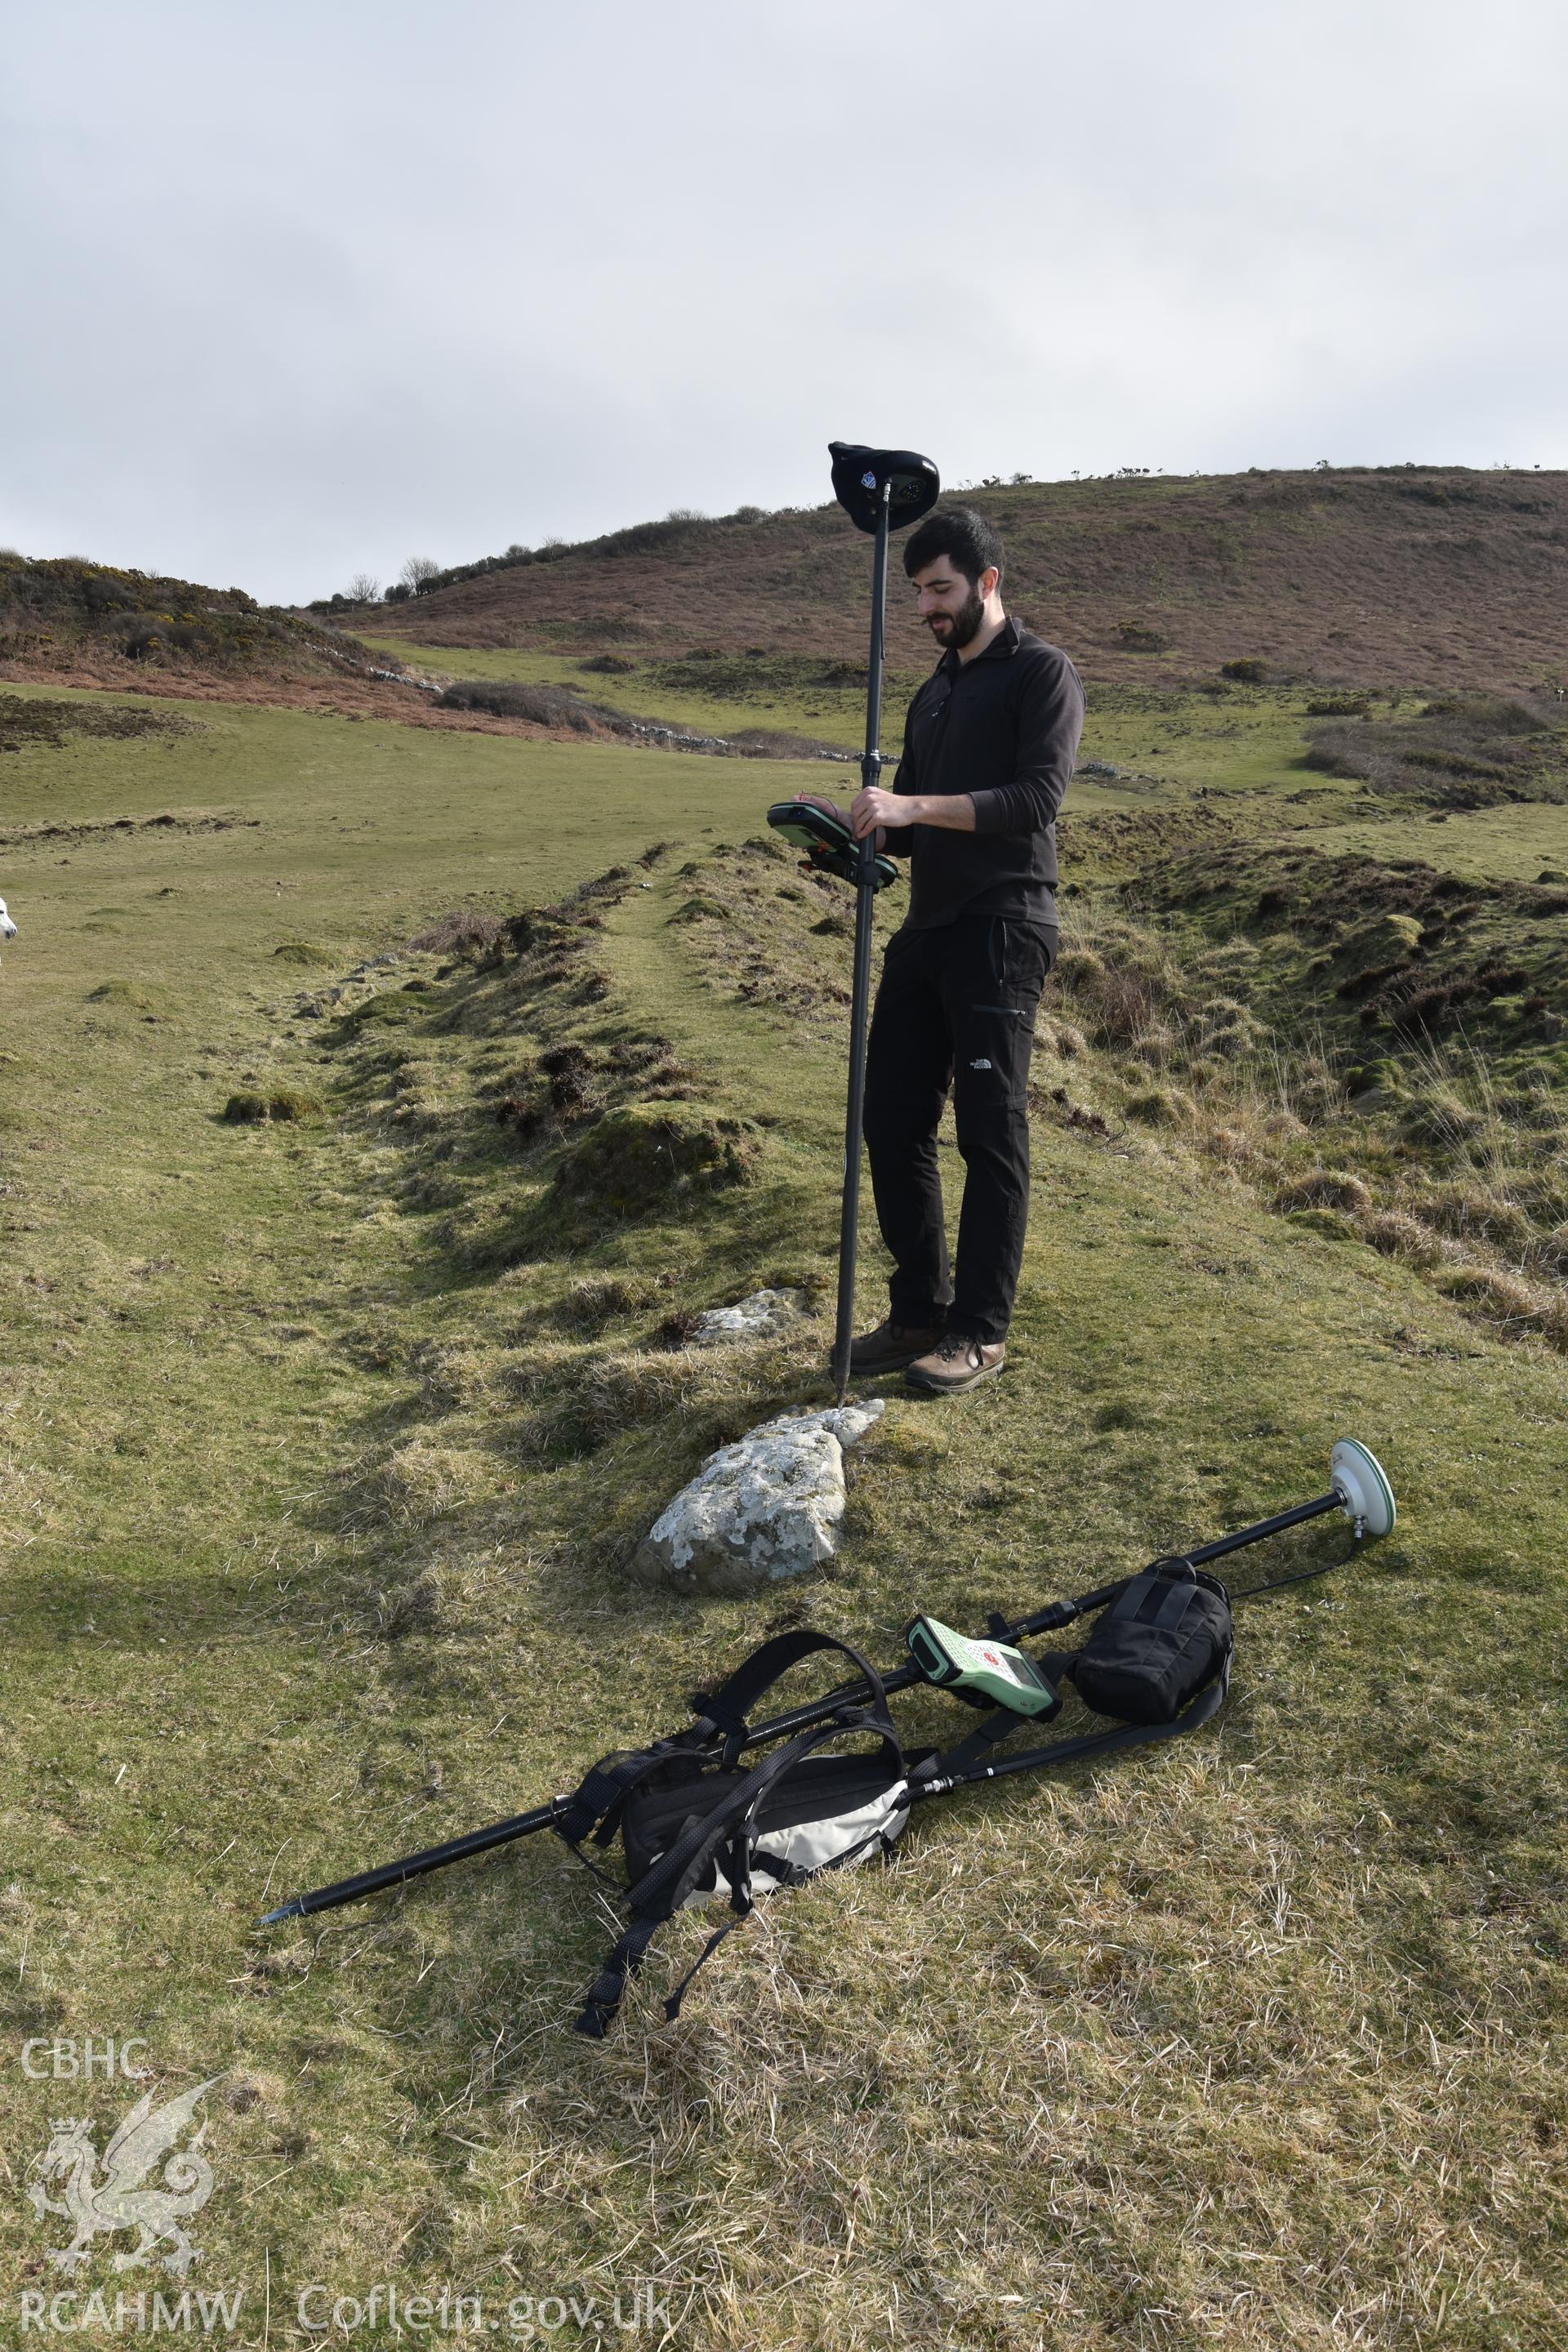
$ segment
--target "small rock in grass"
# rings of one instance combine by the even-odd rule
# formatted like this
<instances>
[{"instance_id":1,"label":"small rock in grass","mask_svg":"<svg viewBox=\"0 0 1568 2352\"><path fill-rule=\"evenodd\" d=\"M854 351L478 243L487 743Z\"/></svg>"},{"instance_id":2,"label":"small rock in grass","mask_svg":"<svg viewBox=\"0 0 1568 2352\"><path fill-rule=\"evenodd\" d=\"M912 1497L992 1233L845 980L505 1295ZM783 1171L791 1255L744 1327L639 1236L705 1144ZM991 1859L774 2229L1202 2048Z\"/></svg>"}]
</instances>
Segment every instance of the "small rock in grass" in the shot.
<instances>
[{"instance_id":1,"label":"small rock in grass","mask_svg":"<svg viewBox=\"0 0 1568 2352\"><path fill-rule=\"evenodd\" d=\"M696 1316L686 1337L686 1345L694 1348L713 1348L773 1337L805 1312L808 1302L804 1290L763 1288L731 1306L701 1311Z\"/></svg>"},{"instance_id":2,"label":"small rock in grass","mask_svg":"<svg viewBox=\"0 0 1568 2352\"><path fill-rule=\"evenodd\" d=\"M774 1419L712 1455L663 1512L633 1558L634 1575L688 1592L752 1595L780 1580L807 1573L834 1556L837 1528L845 1507L844 1449L862 1436L885 1411L880 1398L858 1404Z\"/></svg>"}]
</instances>

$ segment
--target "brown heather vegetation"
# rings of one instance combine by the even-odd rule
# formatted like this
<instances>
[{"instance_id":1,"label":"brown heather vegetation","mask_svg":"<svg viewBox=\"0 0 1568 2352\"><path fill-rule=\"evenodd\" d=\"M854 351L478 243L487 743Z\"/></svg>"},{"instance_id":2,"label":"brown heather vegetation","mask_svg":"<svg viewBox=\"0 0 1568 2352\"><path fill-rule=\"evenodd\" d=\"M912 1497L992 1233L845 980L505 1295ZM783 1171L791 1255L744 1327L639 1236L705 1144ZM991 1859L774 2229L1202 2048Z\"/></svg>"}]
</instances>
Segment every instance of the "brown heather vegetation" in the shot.
<instances>
[{"instance_id":1,"label":"brown heather vegetation","mask_svg":"<svg viewBox=\"0 0 1568 2352\"><path fill-rule=\"evenodd\" d=\"M952 492L993 517L1007 538L1009 601L1043 635L1068 646L1092 677L1162 684L1244 665L1243 682L1264 683L1284 672L1354 685L1516 687L1563 682L1563 568L1568 550L1568 475L1415 467L1176 478L1113 478ZM486 573L376 612L375 630L429 646L560 650L622 646L643 656L742 654L753 645L841 658L860 638L867 551L835 506L658 527L654 544L626 531ZM930 650L894 580L889 658L895 667L924 667Z\"/></svg>"}]
</instances>

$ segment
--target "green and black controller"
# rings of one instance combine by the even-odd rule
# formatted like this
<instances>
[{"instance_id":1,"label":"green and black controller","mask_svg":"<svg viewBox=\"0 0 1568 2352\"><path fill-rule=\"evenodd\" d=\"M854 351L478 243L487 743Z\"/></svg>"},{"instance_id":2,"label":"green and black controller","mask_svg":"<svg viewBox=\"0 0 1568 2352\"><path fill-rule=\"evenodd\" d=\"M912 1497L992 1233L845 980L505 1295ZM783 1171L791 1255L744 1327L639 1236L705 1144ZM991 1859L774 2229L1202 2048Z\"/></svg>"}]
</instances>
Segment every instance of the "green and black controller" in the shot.
<instances>
[{"instance_id":1,"label":"green and black controller","mask_svg":"<svg viewBox=\"0 0 1568 2352\"><path fill-rule=\"evenodd\" d=\"M843 820L808 801L794 800L772 803L767 814L768 824L805 852L808 864L816 871L828 873L856 887L859 886L861 846ZM899 878L898 868L891 859L879 854L872 861L871 888L878 891Z\"/></svg>"},{"instance_id":2,"label":"green and black controller","mask_svg":"<svg viewBox=\"0 0 1568 2352\"><path fill-rule=\"evenodd\" d=\"M1048 1717L1059 1711L1061 1701L1057 1691L1022 1651L994 1638L973 1639L959 1633L926 1614L910 1622L904 1634L913 1663L928 1681L972 1705L1001 1705L1022 1716Z\"/></svg>"}]
</instances>

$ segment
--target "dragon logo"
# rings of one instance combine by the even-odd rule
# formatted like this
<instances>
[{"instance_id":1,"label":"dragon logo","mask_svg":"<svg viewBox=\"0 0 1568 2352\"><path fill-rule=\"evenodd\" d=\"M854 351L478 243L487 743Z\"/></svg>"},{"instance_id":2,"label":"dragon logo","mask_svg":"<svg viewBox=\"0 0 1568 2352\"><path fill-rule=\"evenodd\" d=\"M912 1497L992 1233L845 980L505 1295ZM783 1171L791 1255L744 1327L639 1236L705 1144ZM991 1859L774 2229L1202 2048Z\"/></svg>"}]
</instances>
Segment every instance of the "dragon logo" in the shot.
<instances>
[{"instance_id":1,"label":"dragon logo","mask_svg":"<svg viewBox=\"0 0 1568 2352\"><path fill-rule=\"evenodd\" d=\"M144 2094L117 2127L103 2152L101 2178L90 2117L52 2119L50 2145L29 2169L38 2175L27 2191L37 2215L58 2214L75 2225L71 2243L49 2253L54 2266L70 2275L89 2258L94 2234L132 2229L141 2232L136 2247L114 2254L113 2268L123 2270L150 2263L161 2241L168 2241L172 2250L161 2259L164 2270L183 2278L201 2254L182 2226L182 2220L199 2211L213 2192L215 2175L201 2149L206 2128L205 2121L184 2150L175 2146L204 2095L222 2079L219 2074L153 2108L152 2090ZM143 2185L157 2161L170 2150L161 2188ZM62 2183L60 2198L48 2196L48 2183Z\"/></svg>"}]
</instances>

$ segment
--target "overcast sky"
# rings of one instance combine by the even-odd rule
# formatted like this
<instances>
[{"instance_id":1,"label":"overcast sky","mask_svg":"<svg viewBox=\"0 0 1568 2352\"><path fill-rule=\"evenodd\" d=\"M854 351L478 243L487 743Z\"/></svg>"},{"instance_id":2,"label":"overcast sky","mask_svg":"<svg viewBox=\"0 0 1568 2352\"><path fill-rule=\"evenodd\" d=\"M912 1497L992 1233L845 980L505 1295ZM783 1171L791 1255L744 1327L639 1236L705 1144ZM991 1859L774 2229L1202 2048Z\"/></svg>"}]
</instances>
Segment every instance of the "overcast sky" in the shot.
<instances>
[{"instance_id":1,"label":"overcast sky","mask_svg":"<svg viewBox=\"0 0 1568 2352\"><path fill-rule=\"evenodd\" d=\"M924 0L595 0L594 5L366 0L0 0L0 542L174 572L289 602L331 592L363 569L388 580L412 552L447 562L666 513L822 501L830 436L915 445L945 478L1362 462L1568 465L1568 12L1559 0L1185 0L963 6Z\"/></svg>"}]
</instances>

